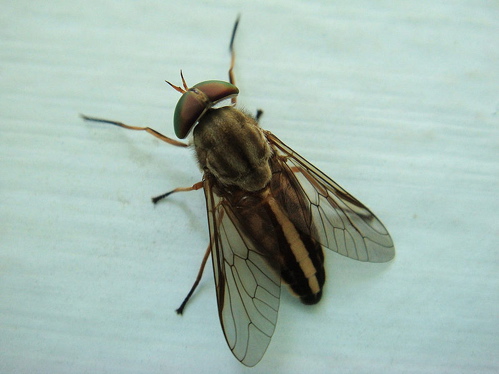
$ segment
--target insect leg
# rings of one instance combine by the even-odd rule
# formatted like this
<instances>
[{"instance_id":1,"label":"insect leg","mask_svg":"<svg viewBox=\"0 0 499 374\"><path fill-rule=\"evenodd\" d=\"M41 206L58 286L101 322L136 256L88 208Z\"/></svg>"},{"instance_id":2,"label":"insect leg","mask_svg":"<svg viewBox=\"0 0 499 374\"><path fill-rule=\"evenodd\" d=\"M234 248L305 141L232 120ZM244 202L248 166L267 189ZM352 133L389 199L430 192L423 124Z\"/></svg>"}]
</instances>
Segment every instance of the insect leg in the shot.
<instances>
[{"instance_id":1,"label":"insect leg","mask_svg":"<svg viewBox=\"0 0 499 374\"><path fill-rule=\"evenodd\" d=\"M168 192L158 196L152 198L152 202L155 204L159 202L159 201L176 192L185 192L198 190L202 188L203 186L203 181L200 181L190 187L180 187Z\"/></svg>"},{"instance_id":2,"label":"insect leg","mask_svg":"<svg viewBox=\"0 0 499 374\"><path fill-rule=\"evenodd\" d=\"M202 277L203 272L208 258L211 251L211 244L209 244L206 251L204 256L199 270L195 281L189 292L182 303L178 309L176 309L177 314L182 314L185 307L188 301L197 287Z\"/></svg>"},{"instance_id":3,"label":"insect leg","mask_svg":"<svg viewBox=\"0 0 499 374\"><path fill-rule=\"evenodd\" d=\"M256 121L258 122L261 117L263 114L263 110L259 109L258 109L255 116Z\"/></svg>"},{"instance_id":4,"label":"insect leg","mask_svg":"<svg viewBox=\"0 0 499 374\"><path fill-rule=\"evenodd\" d=\"M229 70L228 75L229 73L229 82L234 85L235 85L235 77L233 71L235 63L235 59L234 42L235 37L239 22L240 18L239 14L235 22L230 42L229 49L229 50L231 54L231 61ZM233 104L236 104L238 98L234 97L231 100Z\"/></svg>"},{"instance_id":5,"label":"insect leg","mask_svg":"<svg viewBox=\"0 0 499 374\"><path fill-rule=\"evenodd\" d=\"M117 126L128 129L140 131L145 131L156 137L161 140L172 145L180 147L188 147L188 144L175 140L164 135L160 133L155 130L148 127L139 127L127 125L121 122L92 117L87 116L82 114L79 115L85 120L95 122L105 123Z\"/></svg>"}]
</instances>

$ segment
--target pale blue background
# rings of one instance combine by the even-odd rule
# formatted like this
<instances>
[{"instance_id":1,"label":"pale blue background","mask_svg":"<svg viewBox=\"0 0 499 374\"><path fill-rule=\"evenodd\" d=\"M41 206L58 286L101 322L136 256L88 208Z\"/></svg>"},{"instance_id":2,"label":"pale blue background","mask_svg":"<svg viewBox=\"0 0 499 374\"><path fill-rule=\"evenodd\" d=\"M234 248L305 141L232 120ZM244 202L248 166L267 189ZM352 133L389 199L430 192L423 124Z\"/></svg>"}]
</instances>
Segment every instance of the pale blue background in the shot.
<instances>
[{"instance_id":1,"label":"pale blue background","mask_svg":"<svg viewBox=\"0 0 499 374\"><path fill-rule=\"evenodd\" d=\"M168 146L148 135L80 121L79 112L153 127L172 136L172 113L179 96L163 80L179 83L180 68L190 85L206 79L226 79L229 57L227 49L232 26L238 12L243 14L237 38L237 83L241 90L240 104L249 110L265 109L262 126L272 131L373 209L392 233L398 254L390 265L361 264L328 252L328 282L322 303L312 308L303 306L284 291L276 333L264 359L251 373L496 373L499 369L498 341L499 151L499 7L496 1L324 1L132 1L2 1L0 8L0 368L1 373L228 373L251 372L234 359L224 341L217 316L211 266L182 318L173 313L195 278L208 238L202 191L176 195L154 208L148 198L178 186L189 186L201 179L191 151Z\"/></svg>"}]
</instances>

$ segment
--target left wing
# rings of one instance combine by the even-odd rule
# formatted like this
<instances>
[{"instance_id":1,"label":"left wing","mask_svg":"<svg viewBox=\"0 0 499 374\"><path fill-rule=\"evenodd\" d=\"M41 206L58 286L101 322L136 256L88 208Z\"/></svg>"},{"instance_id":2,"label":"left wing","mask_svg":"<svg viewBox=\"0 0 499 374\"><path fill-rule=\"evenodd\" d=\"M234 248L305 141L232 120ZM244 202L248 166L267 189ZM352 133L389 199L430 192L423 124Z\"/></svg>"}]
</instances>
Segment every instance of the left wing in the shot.
<instances>
[{"instance_id":1,"label":"left wing","mask_svg":"<svg viewBox=\"0 0 499 374\"><path fill-rule=\"evenodd\" d=\"M276 325L279 306L280 292L280 273L270 266L265 256L251 238L246 235L242 224L235 215L229 203L224 198L217 195L213 192L211 178L204 178L204 189L207 206L210 236L210 244L215 278L218 308L220 320L227 344L236 358L247 366L254 366L261 360L269 344Z\"/></svg>"}]
</instances>

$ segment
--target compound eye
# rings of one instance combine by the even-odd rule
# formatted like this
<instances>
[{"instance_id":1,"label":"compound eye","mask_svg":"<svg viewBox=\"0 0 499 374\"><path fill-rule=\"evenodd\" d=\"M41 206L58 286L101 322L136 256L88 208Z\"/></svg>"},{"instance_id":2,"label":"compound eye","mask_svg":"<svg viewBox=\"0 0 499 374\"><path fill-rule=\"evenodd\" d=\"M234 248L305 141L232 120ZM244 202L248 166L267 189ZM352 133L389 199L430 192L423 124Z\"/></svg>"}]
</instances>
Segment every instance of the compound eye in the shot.
<instances>
[{"instance_id":1,"label":"compound eye","mask_svg":"<svg viewBox=\"0 0 499 374\"><path fill-rule=\"evenodd\" d=\"M235 97L239 92L238 88L230 83L222 81L211 80L199 83L187 90L180 98L176 106L174 114L174 130L177 137L184 140L203 115L208 110L220 101Z\"/></svg>"},{"instance_id":2,"label":"compound eye","mask_svg":"<svg viewBox=\"0 0 499 374\"><path fill-rule=\"evenodd\" d=\"M213 105L221 101L237 96L239 92L238 88L232 84L227 82L215 80L200 82L191 88L198 89L204 93L209 99Z\"/></svg>"}]
</instances>

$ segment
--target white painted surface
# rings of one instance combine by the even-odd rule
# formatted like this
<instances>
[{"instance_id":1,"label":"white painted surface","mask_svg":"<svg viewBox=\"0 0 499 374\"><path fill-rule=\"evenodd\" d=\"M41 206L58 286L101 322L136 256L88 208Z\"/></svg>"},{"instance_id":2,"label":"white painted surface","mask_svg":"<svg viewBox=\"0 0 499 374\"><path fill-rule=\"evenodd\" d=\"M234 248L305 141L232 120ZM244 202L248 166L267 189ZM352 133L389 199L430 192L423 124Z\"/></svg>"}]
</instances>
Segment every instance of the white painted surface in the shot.
<instances>
[{"instance_id":1,"label":"white painted surface","mask_svg":"<svg viewBox=\"0 0 499 374\"><path fill-rule=\"evenodd\" d=\"M179 95L163 82L164 78L179 84L179 68L191 85L206 79L226 79L229 58L227 47L235 15L243 14L237 39L237 83L241 90L240 103L249 110L265 109L262 126L272 131L370 207L382 219L394 238L398 257L389 265L362 264L328 252L328 283L323 300L316 308L304 307L284 291L277 329L267 354L252 373L493 373L499 370L498 316L499 174L499 68L499 9L495 1L414 2L326 1L264 1L170 1L4 2L0 7L0 164L0 372L5 373L151 373L250 372L232 357L219 326L211 268L182 318L173 313L194 279L208 239L202 191L178 195L154 208L148 198L178 186L189 186L201 179L190 151L170 147L147 135L80 121L79 112L151 127L172 136L172 114Z\"/></svg>"}]
</instances>

